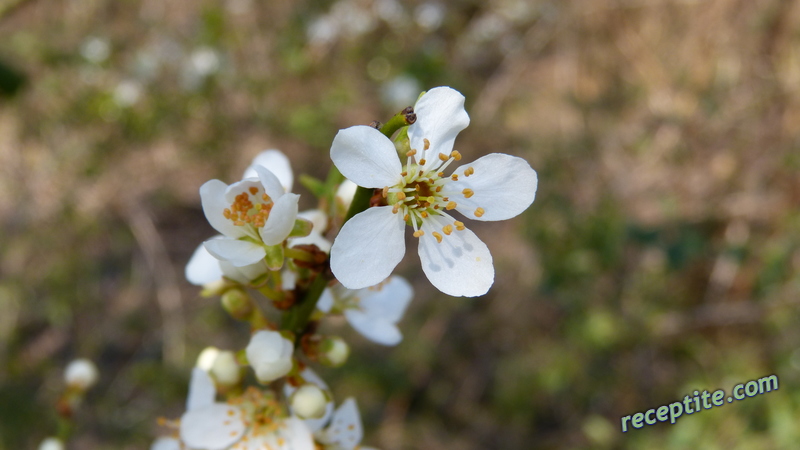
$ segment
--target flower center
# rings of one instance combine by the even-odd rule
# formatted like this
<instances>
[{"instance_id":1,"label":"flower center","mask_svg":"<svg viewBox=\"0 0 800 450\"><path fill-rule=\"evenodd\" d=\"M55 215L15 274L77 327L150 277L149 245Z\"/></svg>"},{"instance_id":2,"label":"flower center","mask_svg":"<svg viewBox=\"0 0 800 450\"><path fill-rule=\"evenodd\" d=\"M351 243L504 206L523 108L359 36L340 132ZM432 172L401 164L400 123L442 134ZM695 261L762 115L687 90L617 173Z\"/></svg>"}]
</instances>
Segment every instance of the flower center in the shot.
<instances>
[{"instance_id":1,"label":"flower center","mask_svg":"<svg viewBox=\"0 0 800 450\"><path fill-rule=\"evenodd\" d=\"M454 219L445 212L457 208L457 202L450 197L459 194L469 199L475 193L469 189L458 192L448 190L447 185L450 181L458 181L458 174L446 176L443 171L453 162L461 160L461 154L457 151L452 151L449 156L439 152L437 160L432 163L423 158L416 160L417 150L413 149L406 153L407 161L399 183L391 187L384 187L383 194L389 204L393 206L392 212L397 214L402 212L404 221L414 228L414 236L419 238L424 235L423 225L429 225L449 236L454 230L461 230L465 228L463 223ZM434 230L432 234L440 244L443 239L442 234ZM464 176L470 176L475 172L471 166L464 171ZM430 144L426 138L423 156L427 154Z\"/></svg>"},{"instance_id":2,"label":"flower center","mask_svg":"<svg viewBox=\"0 0 800 450\"><path fill-rule=\"evenodd\" d=\"M249 225L258 228L263 227L274 204L269 196L265 193L261 192L260 196L258 195L260 191L256 186L250 186L247 191L244 191L237 195L229 208L224 209L223 214L225 218L232 221L235 226L245 226Z\"/></svg>"}]
</instances>

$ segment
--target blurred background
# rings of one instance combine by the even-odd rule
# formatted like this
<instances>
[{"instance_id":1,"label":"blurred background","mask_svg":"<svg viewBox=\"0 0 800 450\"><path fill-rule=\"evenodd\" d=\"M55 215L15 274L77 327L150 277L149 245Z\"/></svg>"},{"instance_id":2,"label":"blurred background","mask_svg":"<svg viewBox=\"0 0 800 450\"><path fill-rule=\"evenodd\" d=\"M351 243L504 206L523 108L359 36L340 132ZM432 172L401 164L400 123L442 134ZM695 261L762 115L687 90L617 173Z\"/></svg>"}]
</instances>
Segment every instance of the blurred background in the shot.
<instances>
[{"instance_id":1,"label":"blurred background","mask_svg":"<svg viewBox=\"0 0 800 450\"><path fill-rule=\"evenodd\" d=\"M145 449L159 432L156 418L181 416L191 366L204 346L242 349L249 338L246 327L227 318L216 299L205 299L183 278L183 269L195 247L214 233L202 214L197 188L209 178L236 181L255 154L268 147L286 151L296 171L323 178L330 167L328 149L337 129L387 118L414 101L421 90L446 84L464 92L472 121L455 145L469 161L492 151L522 156L539 172L538 199L524 215L506 222L469 225L491 248L497 272L496 284L483 299L451 298L437 292L426 280L412 251L397 270L413 282L417 294L401 326L406 339L392 350L369 343L344 325L335 328L354 345L352 358L342 370L319 370L339 399L356 396L365 422L367 444L386 449L654 448L763 449L795 448L800 439L800 328L797 321L800 298L800 3L786 0L541 0L451 1L341 0L337 1L3 0L0 11L0 449L33 448L56 427L53 405L63 387L62 368L74 357L86 357L98 363L102 377L76 416L73 449ZM695 391L723 389L771 374L779 375L780 390L623 434L619 418L679 400ZM302 209L316 206L313 197L296 183Z\"/></svg>"}]
</instances>

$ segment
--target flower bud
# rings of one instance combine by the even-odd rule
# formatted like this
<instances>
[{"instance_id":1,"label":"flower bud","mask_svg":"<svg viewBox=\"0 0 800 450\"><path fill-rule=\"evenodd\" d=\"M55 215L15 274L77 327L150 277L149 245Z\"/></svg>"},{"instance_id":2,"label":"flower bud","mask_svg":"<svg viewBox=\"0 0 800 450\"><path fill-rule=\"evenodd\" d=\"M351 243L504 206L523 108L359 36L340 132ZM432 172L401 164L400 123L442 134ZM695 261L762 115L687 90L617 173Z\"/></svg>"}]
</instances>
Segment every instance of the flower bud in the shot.
<instances>
[{"instance_id":1,"label":"flower bud","mask_svg":"<svg viewBox=\"0 0 800 450\"><path fill-rule=\"evenodd\" d=\"M85 391L87 390L96 383L99 377L98 369L93 362L87 359L76 359L69 363L65 371L64 378L67 385L80 391Z\"/></svg>"},{"instance_id":2,"label":"flower bud","mask_svg":"<svg viewBox=\"0 0 800 450\"><path fill-rule=\"evenodd\" d=\"M64 450L65 448L63 443L58 438L52 437L48 437L41 442L37 450Z\"/></svg>"},{"instance_id":3,"label":"flower bud","mask_svg":"<svg viewBox=\"0 0 800 450\"><path fill-rule=\"evenodd\" d=\"M237 385L241 380L241 372L240 367L236 360L235 354L231 351L220 351L214 361L209 372L220 385L227 387L231 387Z\"/></svg>"},{"instance_id":4,"label":"flower bud","mask_svg":"<svg viewBox=\"0 0 800 450\"><path fill-rule=\"evenodd\" d=\"M253 310L252 301L246 292L240 289L230 289L222 295L222 304L225 310L234 318L240 320L247 320Z\"/></svg>"},{"instance_id":5,"label":"flower bud","mask_svg":"<svg viewBox=\"0 0 800 450\"><path fill-rule=\"evenodd\" d=\"M318 419L324 417L326 410L326 406L329 400L323 390L319 388L316 384L310 383L301 386L293 393L290 399L290 404L293 412L301 419Z\"/></svg>"},{"instance_id":6,"label":"flower bud","mask_svg":"<svg viewBox=\"0 0 800 450\"><path fill-rule=\"evenodd\" d=\"M207 372L210 371L215 361L220 353L220 350L213 346L209 346L202 351L198 357L196 365L199 368Z\"/></svg>"},{"instance_id":7,"label":"flower bud","mask_svg":"<svg viewBox=\"0 0 800 450\"><path fill-rule=\"evenodd\" d=\"M268 383L284 376L291 371L293 364L293 359L292 357L294 349L293 343L284 337L279 332L262 330L257 332L252 336L251 340L246 349L246 353L249 363L253 368L259 381L263 383Z\"/></svg>"},{"instance_id":8,"label":"flower bud","mask_svg":"<svg viewBox=\"0 0 800 450\"><path fill-rule=\"evenodd\" d=\"M350 350L348 344L341 338L337 336L328 336L320 344L319 361L323 364L330 367L339 367L345 363L349 355Z\"/></svg>"}]
</instances>

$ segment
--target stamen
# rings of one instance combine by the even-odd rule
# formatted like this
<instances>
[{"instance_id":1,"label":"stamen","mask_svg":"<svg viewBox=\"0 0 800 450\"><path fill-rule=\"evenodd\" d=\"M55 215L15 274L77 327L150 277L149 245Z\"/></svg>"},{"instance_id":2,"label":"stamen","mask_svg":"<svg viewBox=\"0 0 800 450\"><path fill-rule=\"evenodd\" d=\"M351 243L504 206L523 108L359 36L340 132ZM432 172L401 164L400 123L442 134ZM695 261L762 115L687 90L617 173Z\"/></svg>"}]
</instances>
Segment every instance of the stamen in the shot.
<instances>
[{"instance_id":1,"label":"stamen","mask_svg":"<svg viewBox=\"0 0 800 450\"><path fill-rule=\"evenodd\" d=\"M392 211L393 215L394 214L398 213L401 203L397 203L393 206Z\"/></svg>"},{"instance_id":2,"label":"stamen","mask_svg":"<svg viewBox=\"0 0 800 450\"><path fill-rule=\"evenodd\" d=\"M449 224L443 227L442 230L446 235L450 235L451 234L453 230L453 226Z\"/></svg>"},{"instance_id":3,"label":"stamen","mask_svg":"<svg viewBox=\"0 0 800 450\"><path fill-rule=\"evenodd\" d=\"M465 227L464 223L456 220L454 223L454 226L455 224L457 230L461 231L465 229Z\"/></svg>"},{"instance_id":4,"label":"stamen","mask_svg":"<svg viewBox=\"0 0 800 450\"><path fill-rule=\"evenodd\" d=\"M426 159L422 158L421 160L420 158L419 165L424 166L426 163L427 162Z\"/></svg>"},{"instance_id":5,"label":"stamen","mask_svg":"<svg viewBox=\"0 0 800 450\"><path fill-rule=\"evenodd\" d=\"M460 161L462 156L461 155L458 151L455 150L451 152L450 157L454 158L456 161Z\"/></svg>"},{"instance_id":6,"label":"stamen","mask_svg":"<svg viewBox=\"0 0 800 450\"><path fill-rule=\"evenodd\" d=\"M469 198L473 196L474 195L474 191L470 189L466 188L462 191L462 194L466 197L464 198Z\"/></svg>"},{"instance_id":7,"label":"stamen","mask_svg":"<svg viewBox=\"0 0 800 450\"><path fill-rule=\"evenodd\" d=\"M485 211L483 208L479 207L474 211L475 216L480 217L484 215Z\"/></svg>"},{"instance_id":8,"label":"stamen","mask_svg":"<svg viewBox=\"0 0 800 450\"><path fill-rule=\"evenodd\" d=\"M448 156L442 153L439 153L438 156L441 161L447 161L448 157Z\"/></svg>"},{"instance_id":9,"label":"stamen","mask_svg":"<svg viewBox=\"0 0 800 450\"><path fill-rule=\"evenodd\" d=\"M456 174L452 174L451 177L452 180L454 181L458 181L458 175Z\"/></svg>"},{"instance_id":10,"label":"stamen","mask_svg":"<svg viewBox=\"0 0 800 450\"><path fill-rule=\"evenodd\" d=\"M457 206L456 202L452 201L450 201L446 206L445 208L448 210L451 210L457 207ZM476 213L476 215L481 216L477 214L477 210ZM481 214L482 216L482 211Z\"/></svg>"},{"instance_id":11,"label":"stamen","mask_svg":"<svg viewBox=\"0 0 800 450\"><path fill-rule=\"evenodd\" d=\"M385 186L382 191L382 197L385 198L387 197L389 191L389 187L387 186Z\"/></svg>"},{"instance_id":12,"label":"stamen","mask_svg":"<svg viewBox=\"0 0 800 450\"><path fill-rule=\"evenodd\" d=\"M249 189L249 192L252 194L250 195L254 195L258 192L258 188L253 186L252 185Z\"/></svg>"},{"instance_id":13,"label":"stamen","mask_svg":"<svg viewBox=\"0 0 800 450\"><path fill-rule=\"evenodd\" d=\"M403 191L397 193L397 199L401 201L405 199L406 199L406 195Z\"/></svg>"},{"instance_id":14,"label":"stamen","mask_svg":"<svg viewBox=\"0 0 800 450\"><path fill-rule=\"evenodd\" d=\"M444 187L440 185L435 188L435 192L441 192L442 188Z\"/></svg>"},{"instance_id":15,"label":"stamen","mask_svg":"<svg viewBox=\"0 0 800 450\"><path fill-rule=\"evenodd\" d=\"M464 175L467 177L468 177L473 174L474 174L474 170L471 166L464 171Z\"/></svg>"},{"instance_id":16,"label":"stamen","mask_svg":"<svg viewBox=\"0 0 800 450\"><path fill-rule=\"evenodd\" d=\"M437 232L432 232L432 234L436 239L438 243L441 243L443 238L441 234Z\"/></svg>"},{"instance_id":17,"label":"stamen","mask_svg":"<svg viewBox=\"0 0 800 450\"><path fill-rule=\"evenodd\" d=\"M268 195L265 193L263 194L262 195L262 200L264 201L268 201L270 199Z\"/></svg>"},{"instance_id":18,"label":"stamen","mask_svg":"<svg viewBox=\"0 0 800 450\"><path fill-rule=\"evenodd\" d=\"M449 201L449 197L444 197L443 196L442 201L447 202Z\"/></svg>"},{"instance_id":19,"label":"stamen","mask_svg":"<svg viewBox=\"0 0 800 450\"><path fill-rule=\"evenodd\" d=\"M425 234L423 230L418 230L414 232L413 236L418 238Z\"/></svg>"},{"instance_id":20,"label":"stamen","mask_svg":"<svg viewBox=\"0 0 800 450\"><path fill-rule=\"evenodd\" d=\"M422 211L420 214L420 215L422 218L426 218L428 217L428 213L426 211Z\"/></svg>"},{"instance_id":21,"label":"stamen","mask_svg":"<svg viewBox=\"0 0 800 450\"><path fill-rule=\"evenodd\" d=\"M406 156L410 157L415 155L417 154L417 150L413 149L407 152L406 151Z\"/></svg>"},{"instance_id":22,"label":"stamen","mask_svg":"<svg viewBox=\"0 0 800 450\"><path fill-rule=\"evenodd\" d=\"M409 214L405 214L403 218L404 222L408 222L409 220Z\"/></svg>"},{"instance_id":23,"label":"stamen","mask_svg":"<svg viewBox=\"0 0 800 450\"><path fill-rule=\"evenodd\" d=\"M404 177L408 175L408 172L407 171L403 171L402 173L401 171L401 176Z\"/></svg>"},{"instance_id":24,"label":"stamen","mask_svg":"<svg viewBox=\"0 0 800 450\"><path fill-rule=\"evenodd\" d=\"M444 176L444 172L438 172L437 175L439 178L443 178Z\"/></svg>"},{"instance_id":25,"label":"stamen","mask_svg":"<svg viewBox=\"0 0 800 450\"><path fill-rule=\"evenodd\" d=\"M226 208L223 211L223 215L226 219L230 219L231 217L231 213L230 209Z\"/></svg>"},{"instance_id":26,"label":"stamen","mask_svg":"<svg viewBox=\"0 0 800 450\"><path fill-rule=\"evenodd\" d=\"M424 149L422 150L427 151L430 147L430 141L426 138L423 139L424 145Z\"/></svg>"},{"instance_id":27,"label":"stamen","mask_svg":"<svg viewBox=\"0 0 800 450\"><path fill-rule=\"evenodd\" d=\"M436 210L437 210L441 207L440 206L438 203L436 204L432 207Z\"/></svg>"}]
</instances>

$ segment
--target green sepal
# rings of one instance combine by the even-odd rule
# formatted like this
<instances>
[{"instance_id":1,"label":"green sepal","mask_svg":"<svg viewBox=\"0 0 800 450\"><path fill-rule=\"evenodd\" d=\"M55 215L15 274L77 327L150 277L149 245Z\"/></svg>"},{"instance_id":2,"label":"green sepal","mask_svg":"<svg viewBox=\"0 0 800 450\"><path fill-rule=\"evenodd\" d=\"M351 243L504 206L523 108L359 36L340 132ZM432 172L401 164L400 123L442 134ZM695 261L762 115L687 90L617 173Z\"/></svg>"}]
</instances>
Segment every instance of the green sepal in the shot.
<instances>
[{"instance_id":1,"label":"green sepal","mask_svg":"<svg viewBox=\"0 0 800 450\"><path fill-rule=\"evenodd\" d=\"M283 245L279 244L277 245L269 246L265 246L266 254L264 260L270 270L275 271L279 270L283 267L284 259L284 250Z\"/></svg>"},{"instance_id":2,"label":"green sepal","mask_svg":"<svg viewBox=\"0 0 800 450\"><path fill-rule=\"evenodd\" d=\"M394 140L394 144L399 157L401 161L405 161L407 153L411 150L410 145L410 141L407 132L408 128L404 126L398 133Z\"/></svg>"},{"instance_id":3,"label":"green sepal","mask_svg":"<svg viewBox=\"0 0 800 450\"><path fill-rule=\"evenodd\" d=\"M301 218L297 218L294 223L293 228L288 237L305 237L309 235L313 228L313 223L306 219Z\"/></svg>"}]
</instances>

